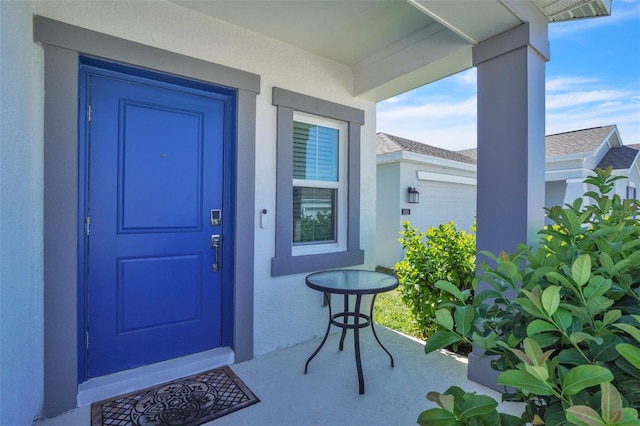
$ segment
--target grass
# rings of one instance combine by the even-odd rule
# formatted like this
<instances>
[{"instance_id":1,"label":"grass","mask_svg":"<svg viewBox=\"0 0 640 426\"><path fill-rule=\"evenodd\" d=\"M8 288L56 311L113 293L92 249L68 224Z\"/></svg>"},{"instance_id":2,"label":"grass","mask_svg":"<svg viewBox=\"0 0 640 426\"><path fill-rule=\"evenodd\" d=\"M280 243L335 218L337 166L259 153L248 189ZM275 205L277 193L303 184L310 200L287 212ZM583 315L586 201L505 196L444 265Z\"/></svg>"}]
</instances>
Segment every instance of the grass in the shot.
<instances>
[{"instance_id":1,"label":"grass","mask_svg":"<svg viewBox=\"0 0 640 426\"><path fill-rule=\"evenodd\" d=\"M412 319L409 307L403 302L399 291L396 289L391 291L379 294L376 298L374 309L374 318L377 323L400 332L407 335L423 340L418 325Z\"/></svg>"},{"instance_id":2,"label":"grass","mask_svg":"<svg viewBox=\"0 0 640 426\"><path fill-rule=\"evenodd\" d=\"M409 308L403 301L399 290L397 288L391 291L383 293L377 295L374 307L374 316L376 323L380 324L409 336L422 340L426 340L420 331L420 328L413 319ZM446 348L461 355L466 356L472 349L470 345L465 344L461 344ZM393 275L394 271L390 268L379 266L375 270Z\"/></svg>"}]
</instances>

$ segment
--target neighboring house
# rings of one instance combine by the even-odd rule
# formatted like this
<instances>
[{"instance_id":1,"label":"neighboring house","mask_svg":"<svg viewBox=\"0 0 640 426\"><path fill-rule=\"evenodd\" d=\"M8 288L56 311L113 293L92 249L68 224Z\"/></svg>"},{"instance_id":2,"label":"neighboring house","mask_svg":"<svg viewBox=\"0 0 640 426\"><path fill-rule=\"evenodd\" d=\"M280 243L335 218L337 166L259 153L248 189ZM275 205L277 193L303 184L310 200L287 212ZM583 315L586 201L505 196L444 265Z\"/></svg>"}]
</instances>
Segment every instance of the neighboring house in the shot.
<instances>
[{"instance_id":1,"label":"neighboring house","mask_svg":"<svg viewBox=\"0 0 640 426\"><path fill-rule=\"evenodd\" d=\"M537 210L517 210L497 222L494 218L504 209L495 191L517 206L541 206L544 167L540 148L544 135L544 68L549 57L548 22L610 14L610 0L566 0L559 9L553 0L490 0L458 4L426 0L353 2L349 1L46 1L0 1L0 230L0 424L27 425L38 415L52 416L97 398L101 391L122 389L124 380L144 379L144 365L182 367L205 356L223 363L238 362L319 336L326 317L319 295L305 286L304 275L320 269L376 266L375 103L474 66L478 68L479 150L494 153L478 165L478 174L491 170L479 189L478 222L491 232L477 238L479 249L510 248L530 238L527 230L543 221ZM481 381L489 369L472 356L469 377ZM327 227L326 210L332 209L332 226ZM514 165L495 173L498 164Z\"/></svg>"},{"instance_id":2,"label":"neighboring house","mask_svg":"<svg viewBox=\"0 0 640 426\"><path fill-rule=\"evenodd\" d=\"M454 220L458 230L470 231L476 216L476 199L477 181L476 177L477 149L451 151L383 133L377 133L377 192L376 245L386 249L377 251L376 264L390 267L403 257L402 247L398 241L402 221L408 221L421 231ZM545 176L545 206L564 205L582 196L589 188L582 182L596 167L605 168L611 165L614 174L629 178L616 181L614 192L624 198L636 198L636 188L640 187L640 145L623 145L616 125L611 125L550 135L545 138L546 171ZM408 202L408 187L415 188L420 194L420 201L417 205Z\"/></svg>"}]
</instances>

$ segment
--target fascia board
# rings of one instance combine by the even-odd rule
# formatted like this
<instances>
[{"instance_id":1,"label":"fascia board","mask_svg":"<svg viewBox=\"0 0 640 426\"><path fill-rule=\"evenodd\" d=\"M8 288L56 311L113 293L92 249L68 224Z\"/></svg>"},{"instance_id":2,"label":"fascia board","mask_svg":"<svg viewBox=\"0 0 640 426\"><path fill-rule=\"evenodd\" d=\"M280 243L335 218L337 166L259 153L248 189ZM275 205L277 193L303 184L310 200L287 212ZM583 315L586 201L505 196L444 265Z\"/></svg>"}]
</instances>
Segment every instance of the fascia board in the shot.
<instances>
[{"instance_id":1,"label":"fascia board","mask_svg":"<svg viewBox=\"0 0 640 426\"><path fill-rule=\"evenodd\" d=\"M416 171L417 179L420 181L424 181L441 182L459 184L477 186L477 178L473 177L465 177L454 174L446 173L442 173L422 171Z\"/></svg>"},{"instance_id":2,"label":"fascia board","mask_svg":"<svg viewBox=\"0 0 640 426\"><path fill-rule=\"evenodd\" d=\"M414 163L421 164L426 164L443 167L451 169L456 169L470 171L474 172L478 169L476 165L432 156L410 152L403 151L403 160Z\"/></svg>"},{"instance_id":3,"label":"fascia board","mask_svg":"<svg viewBox=\"0 0 640 426\"><path fill-rule=\"evenodd\" d=\"M424 165L468 172L476 173L477 169L477 165L452 160L444 159L437 157L421 154L405 151L396 151L377 155L375 164L386 164L396 162L410 163L420 165Z\"/></svg>"},{"instance_id":4,"label":"fascia board","mask_svg":"<svg viewBox=\"0 0 640 426\"><path fill-rule=\"evenodd\" d=\"M545 171L545 181L561 181L569 179L582 179L592 174L591 170L580 167L580 168L565 169L553 170L549 170Z\"/></svg>"}]
</instances>

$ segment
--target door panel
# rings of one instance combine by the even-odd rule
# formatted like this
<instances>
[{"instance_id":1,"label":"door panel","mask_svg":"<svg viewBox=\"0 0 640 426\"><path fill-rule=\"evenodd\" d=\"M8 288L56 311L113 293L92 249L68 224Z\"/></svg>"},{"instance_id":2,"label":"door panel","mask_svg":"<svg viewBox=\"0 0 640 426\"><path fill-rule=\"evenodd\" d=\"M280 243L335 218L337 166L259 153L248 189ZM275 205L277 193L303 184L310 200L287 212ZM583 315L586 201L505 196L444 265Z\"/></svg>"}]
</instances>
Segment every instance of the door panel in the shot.
<instances>
[{"instance_id":1,"label":"door panel","mask_svg":"<svg viewBox=\"0 0 640 426\"><path fill-rule=\"evenodd\" d=\"M88 78L88 97L91 107L88 143L88 214L91 226L88 241L88 323L87 376L94 377L214 348L222 345L222 273L213 269L214 253L211 247L211 234L222 234L222 226L211 226L209 215L210 209L223 209L224 100L185 91L178 87L145 79L89 73Z\"/></svg>"}]
</instances>

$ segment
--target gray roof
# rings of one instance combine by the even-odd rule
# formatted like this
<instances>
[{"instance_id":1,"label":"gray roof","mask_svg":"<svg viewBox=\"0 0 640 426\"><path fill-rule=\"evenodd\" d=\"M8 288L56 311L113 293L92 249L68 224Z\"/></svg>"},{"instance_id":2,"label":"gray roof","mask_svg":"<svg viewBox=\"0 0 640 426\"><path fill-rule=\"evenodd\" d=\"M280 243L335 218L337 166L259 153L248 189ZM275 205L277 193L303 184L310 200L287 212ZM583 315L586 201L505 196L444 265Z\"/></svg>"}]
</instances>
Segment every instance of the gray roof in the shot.
<instances>
[{"instance_id":1,"label":"gray roof","mask_svg":"<svg viewBox=\"0 0 640 426\"><path fill-rule=\"evenodd\" d=\"M609 134L616 129L616 125L610 125L545 136L545 157L552 157L575 154L589 153L598 148ZM477 165L477 148L455 151L451 151L391 135L383 133L378 133L377 154L403 150ZM640 145L629 145L611 148L598 166L602 168L612 165L614 169L625 169L630 167L640 149Z\"/></svg>"},{"instance_id":2,"label":"gray roof","mask_svg":"<svg viewBox=\"0 0 640 426\"><path fill-rule=\"evenodd\" d=\"M640 144L636 144L634 145L629 145L610 149L600 162L597 167L604 169L610 166L615 170L625 169L629 169L638 155L640 148Z\"/></svg>"},{"instance_id":3,"label":"gray roof","mask_svg":"<svg viewBox=\"0 0 640 426\"><path fill-rule=\"evenodd\" d=\"M388 153L390 152L405 151L461 162L473 164L477 164L474 159L456 152L410 140L383 133L377 133L377 155Z\"/></svg>"},{"instance_id":4,"label":"gray roof","mask_svg":"<svg viewBox=\"0 0 640 426\"><path fill-rule=\"evenodd\" d=\"M545 141L545 156L550 157L591 152L595 150L611 132L617 126L611 125L562 133L546 136Z\"/></svg>"}]
</instances>

